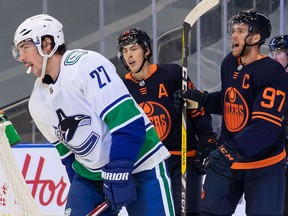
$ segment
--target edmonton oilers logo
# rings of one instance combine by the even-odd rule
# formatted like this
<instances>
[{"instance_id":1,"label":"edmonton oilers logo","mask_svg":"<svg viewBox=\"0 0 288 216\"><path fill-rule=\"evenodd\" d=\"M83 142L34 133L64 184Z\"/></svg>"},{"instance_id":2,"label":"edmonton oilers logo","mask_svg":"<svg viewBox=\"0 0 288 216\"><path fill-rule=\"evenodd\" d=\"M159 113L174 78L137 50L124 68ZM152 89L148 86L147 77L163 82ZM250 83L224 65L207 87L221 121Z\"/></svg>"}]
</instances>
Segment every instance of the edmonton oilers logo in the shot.
<instances>
[{"instance_id":1,"label":"edmonton oilers logo","mask_svg":"<svg viewBox=\"0 0 288 216\"><path fill-rule=\"evenodd\" d=\"M236 88L230 87L226 90L224 97L224 119L227 129L231 132L237 132L244 128L244 127L247 123L249 115L249 110L246 102L239 91Z\"/></svg>"},{"instance_id":2,"label":"edmonton oilers logo","mask_svg":"<svg viewBox=\"0 0 288 216\"><path fill-rule=\"evenodd\" d=\"M143 109L145 113L153 124L158 135L161 140L161 141L165 139L169 133L171 129L171 119L169 114L166 108L162 105L156 102L150 101L146 102L144 102L139 104L139 106Z\"/></svg>"}]
</instances>

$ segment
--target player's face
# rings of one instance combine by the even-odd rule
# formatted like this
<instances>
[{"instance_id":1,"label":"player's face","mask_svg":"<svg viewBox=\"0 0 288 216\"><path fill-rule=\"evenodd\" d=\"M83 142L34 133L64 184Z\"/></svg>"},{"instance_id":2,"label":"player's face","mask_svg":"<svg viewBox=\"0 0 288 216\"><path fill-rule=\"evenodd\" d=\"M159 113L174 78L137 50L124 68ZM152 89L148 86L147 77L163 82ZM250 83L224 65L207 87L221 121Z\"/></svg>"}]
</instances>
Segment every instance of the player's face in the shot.
<instances>
[{"instance_id":1,"label":"player's face","mask_svg":"<svg viewBox=\"0 0 288 216\"><path fill-rule=\"evenodd\" d=\"M233 56L237 57L240 56L241 53L243 49L245 44L245 39L249 44L250 36L247 38L246 38L249 32L248 29L248 25L244 24L245 23L242 23L238 24L234 24L232 28L232 52Z\"/></svg>"},{"instance_id":2,"label":"player's face","mask_svg":"<svg viewBox=\"0 0 288 216\"><path fill-rule=\"evenodd\" d=\"M19 57L19 61L24 63L24 66L28 68L31 67L31 71L35 76L39 77L41 74L42 62L42 58L37 49L37 48L32 41L24 41L20 43L19 43L18 47Z\"/></svg>"},{"instance_id":3,"label":"player's face","mask_svg":"<svg viewBox=\"0 0 288 216\"><path fill-rule=\"evenodd\" d=\"M124 59L132 72L137 72L140 68L143 62L144 56L144 51L140 44L134 43L136 44L130 44L123 47L123 55Z\"/></svg>"},{"instance_id":4,"label":"player's face","mask_svg":"<svg viewBox=\"0 0 288 216\"><path fill-rule=\"evenodd\" d=\"M286 51L283 49L279 50L276 50L271 52L271 58L272 58L277 61L284 67L287 65L288 61L287 54L286 56Z\"/></svg>"}]
</instances>

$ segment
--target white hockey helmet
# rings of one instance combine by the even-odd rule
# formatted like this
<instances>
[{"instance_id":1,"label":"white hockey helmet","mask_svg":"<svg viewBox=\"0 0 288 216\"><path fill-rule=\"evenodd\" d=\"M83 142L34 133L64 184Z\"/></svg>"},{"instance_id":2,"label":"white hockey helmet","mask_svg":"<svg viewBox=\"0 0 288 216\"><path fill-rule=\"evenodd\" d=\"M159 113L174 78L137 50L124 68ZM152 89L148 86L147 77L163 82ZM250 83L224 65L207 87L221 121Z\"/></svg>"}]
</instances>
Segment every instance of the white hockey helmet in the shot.
<instances>
[{"instance_id":1,"label":"white hockey helmet","mask_svg":"<svg viewBox=\"0 0 288 216\"><path fill-rule=\"evenodd\" d=\"M64 35L63 30L63 25L56 19L46 14L39 14L26 19L17 29L14 35L14 42L13 55L16 60L18 60L19 56L18 48L17 47L20 42L30 40L34 43L38 50L40 55L44 57L41 47L41 39L45 36L52 36L54 40L55 45L51 53L46 57L49 57L53 55L59 46L65 43Z\"/></svg>"}]
</instances>

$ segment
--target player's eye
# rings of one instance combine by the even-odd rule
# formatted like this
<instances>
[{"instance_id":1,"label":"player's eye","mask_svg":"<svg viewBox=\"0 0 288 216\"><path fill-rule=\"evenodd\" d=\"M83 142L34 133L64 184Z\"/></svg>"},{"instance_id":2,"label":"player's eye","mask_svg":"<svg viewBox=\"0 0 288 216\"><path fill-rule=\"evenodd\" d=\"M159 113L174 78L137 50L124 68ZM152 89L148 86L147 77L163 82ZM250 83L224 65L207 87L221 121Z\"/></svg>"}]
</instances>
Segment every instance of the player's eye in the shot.
<instances>
[{"instance_id":1,"label":"player's eye","mask_svg":"<svg viewBox=\"0 0 288 216\"><path fill-rule=\"evenodd\" d=\"M131 50L134 51L138 50L138 47L132 47Z\"/></svg>"},{"instance_id":2,"label":"player's eye","mask_svg":"<svg viewBox=\"0 0 288 216\"><path fill-rule=\"evenodd\" d=\"M31 45L25 44L19 48L19 53L25 53L29 51L30 49L34 47L34 45Z\"/></svg>"},{"instance_id":3,"label":"player's eye","mask_svg":"<svg viewBox=\"0 0 288 216\"><path fill-rule=\"evenodd\" d=\"M28 50L32 47L28 46L24 46L23 49L23 51L28 52L26 51L30 51Z\"/></svg>"},{"instance_id":4,"label":"player's eye","mask_svg":"<svg viewBox=\"0 0 288 216\"><path fill-rule=\"evenodd\" d=\"M280 50L279 50L275 53L278 55L282 55L284 52Z\"/></svg>"}]
</instances>

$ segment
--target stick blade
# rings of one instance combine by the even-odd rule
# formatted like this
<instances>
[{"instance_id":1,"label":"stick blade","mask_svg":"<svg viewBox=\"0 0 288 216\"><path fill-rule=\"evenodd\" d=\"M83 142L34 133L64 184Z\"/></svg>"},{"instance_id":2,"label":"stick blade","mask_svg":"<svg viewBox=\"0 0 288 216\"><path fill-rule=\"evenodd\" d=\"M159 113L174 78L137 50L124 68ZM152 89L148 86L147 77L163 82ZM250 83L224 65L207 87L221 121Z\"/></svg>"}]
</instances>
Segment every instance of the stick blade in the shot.
<instances>
[{"instance_id":1,"label":"stick blade","mask_svg":"<svg viewBox=\"0 0 288 216\"><path fill-rule=\"evenodd\" d=\"M190 25L191 28L200 16L201 17L204 13L205 13L217 5L220 1L221 0L203 0L195 6L192 11L188 14L184 20L184 23L186 23Z\"/></svg>"}]
</instances>

